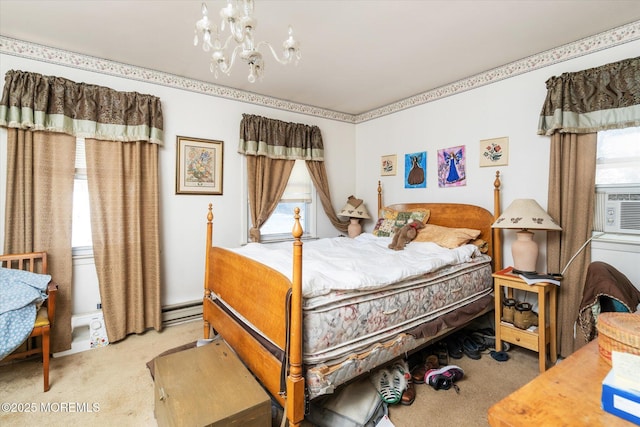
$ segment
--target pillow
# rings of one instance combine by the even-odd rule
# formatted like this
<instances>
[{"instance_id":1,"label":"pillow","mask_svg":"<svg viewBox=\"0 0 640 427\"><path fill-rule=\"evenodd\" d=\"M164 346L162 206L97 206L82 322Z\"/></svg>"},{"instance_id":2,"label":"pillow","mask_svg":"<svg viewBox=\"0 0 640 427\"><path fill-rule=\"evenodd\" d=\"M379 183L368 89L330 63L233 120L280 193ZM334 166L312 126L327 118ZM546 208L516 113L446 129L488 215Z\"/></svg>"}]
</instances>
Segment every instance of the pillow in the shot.
<instances>
[{"instance_id":1,"label":"pillow","mask_svg":"<svg viewBox=\"0 0 640 427\"><path fill-rule=\"evenodd\" d=\"M424 228L419 231L414 241L419 242L432 242L449 249L455 248L465 244L477 238L481 232L480 230L469 229L465 228L451 228L430 224L426 224Z\"/></svg>"},{"instance_id":2,"label":"pillow","mask_svg":"<svg viewBox=\"0 0 640 427\"><path fill-rule=\"evenodd\" d=\"M419 221L426 223L430 215L430 211L428 209L420 208L414 208L407 211L397 211L387 208L383 208L380 213L380 216L372 233L376 236L381 237L390 237L394 235L397 227L401 227L412 221Z\"/></svg>"}]
</instances>

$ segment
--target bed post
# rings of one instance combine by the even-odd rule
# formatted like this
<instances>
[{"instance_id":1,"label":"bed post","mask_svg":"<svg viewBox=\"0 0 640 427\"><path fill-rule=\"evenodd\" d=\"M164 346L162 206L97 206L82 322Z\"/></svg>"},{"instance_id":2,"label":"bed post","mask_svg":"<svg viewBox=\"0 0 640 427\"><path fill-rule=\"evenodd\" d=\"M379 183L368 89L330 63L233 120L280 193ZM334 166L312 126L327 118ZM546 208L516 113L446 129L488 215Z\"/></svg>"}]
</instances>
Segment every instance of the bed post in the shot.
<instances>
[{"instance_id":1,"label":"bed post","mask_svg":"<svg viewBox=\"0 0 640 427\"><path fill-rule=\"evenodd\" d=\"M303 231L300 222L300 209L296 207L294 210L294 225L292 233L294 238L293 247L293 268L292 283L290 333L290 355L289 374L287 378L286 416L290 426L299 426L304 419L305 407L305 387L302 369L302 243L301 238Z\"/></svg>"},{"instance_id":2,"label":"bed post","mask_svg":"<svg viewBox=\"0 0 640 427\"><path fill-rule=\"evenodd\" d=\"M378 181L378 186L377 190L378 194L378 209L376 219L379 216L383 206L382 203L382 192L381 181Z\"/></svg>"},{"instance_id":3,"label":"bed post","mask_svg":"<svg viewBox=\"0 0 640 427\"><path fill-rule=\"evenodd\" d=\"M502 268L502 250L501 231L499 228L495 228L492 230L493 234L493 251L494 267L494 271L500 271ZM496 177L494 181L494 221L497 220L501 213L500 202L500 188L501 184L500 177L500 172L496 170Z\"/></svg>"},{"instance_id":4,"label":"bed post","mask_svg":"<svg viewBox=\"0 0 640 427\"><path fill-rule=\"evenodd\" d=\"M212 233L213 227L212 223L214 216L212 212L212 203L209 203L208 207L207 220L206 243L205 258L206 256L205 267L204 294L204 300L208 299L210 296L210 291L207 286L207 284L209 277L209 264L208 260L210 251L212 246ZM206 316L202 316L204 317L204 322L203 329L204 327L203 339L209 339L210 333L210 325L208 321Z\"/></svg>"}]
</instances>

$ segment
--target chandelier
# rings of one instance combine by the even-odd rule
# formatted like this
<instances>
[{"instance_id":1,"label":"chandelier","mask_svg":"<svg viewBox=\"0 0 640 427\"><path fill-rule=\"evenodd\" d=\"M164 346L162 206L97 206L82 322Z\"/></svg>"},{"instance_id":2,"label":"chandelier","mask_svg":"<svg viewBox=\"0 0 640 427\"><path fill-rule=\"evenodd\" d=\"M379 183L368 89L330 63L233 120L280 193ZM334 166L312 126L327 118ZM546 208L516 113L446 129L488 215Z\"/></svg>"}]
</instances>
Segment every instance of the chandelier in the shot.
<instances>
[{"instance_id":1,"label":"chandelier","mask_svg":"<svg viewBox=\"0 0 640 427\"><path fill-rule=\"evenodd\" d=\"M280 63L285 65L294 62L296 66L301 57L298 42L294 39L292 27L289 25L288 37L283 43L282 59L280 58L274 49L268 42L262 41L256 44L254 40L254 33L257 23L253 16L254 0L227 0L227 5L220 10L221 22L219 26L215 25L208 17L208 10L205 3L202 3L202 17L196 24L194 42L194 46L197 46L199 41L198 34L202 33L202 47L205 52L212 51L210 70L217 80L220 71L229 76L237 55L249 65L248 81L253 83L258 79L262 80L264 69L264 63L262 53L258 50L263 46L267 46L276 60ZM229 60L226 52L232 42L236 43ZM225 38L224 33L228 27L229 34L223 44L220 37Z\"/></svg>"}]
</instances>

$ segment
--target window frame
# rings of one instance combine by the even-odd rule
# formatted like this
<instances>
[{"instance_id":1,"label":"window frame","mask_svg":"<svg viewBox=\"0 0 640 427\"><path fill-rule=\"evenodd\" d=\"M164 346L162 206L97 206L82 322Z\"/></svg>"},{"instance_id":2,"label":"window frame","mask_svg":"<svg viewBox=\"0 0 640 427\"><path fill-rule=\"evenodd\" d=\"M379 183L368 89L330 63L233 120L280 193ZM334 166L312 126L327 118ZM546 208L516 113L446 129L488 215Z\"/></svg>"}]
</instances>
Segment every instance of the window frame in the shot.
<instances>
[{"instance_id":1,"label":"window frame","mask_svg":"<svg viewBox=\"0 0 640 427\"><path fill-rule=\"evenodd\" d=\"M310 201L306 203L304 222L301 221L303 231L302 240L308 240L317 238L317 207L318 201L316 188L311 180L311 176L309 174L310 183ZM244 224L242 233L241 244L251 243L249 236L249 231L252 227L248 194L246 162L242 162L242 190L245 209L243 209L244 215L242 223ZM289 241L293 241L293 237L291 233L293 228L293 218L294 214L292 210L291 215L291 228L288 232L265 234L261 234L261 243L273 243ZM309 173L306 164L305 169ZM287 203L281 199L281 203ZM304 160L298 160L304 162Z\"/></svg>"}]
</instances>

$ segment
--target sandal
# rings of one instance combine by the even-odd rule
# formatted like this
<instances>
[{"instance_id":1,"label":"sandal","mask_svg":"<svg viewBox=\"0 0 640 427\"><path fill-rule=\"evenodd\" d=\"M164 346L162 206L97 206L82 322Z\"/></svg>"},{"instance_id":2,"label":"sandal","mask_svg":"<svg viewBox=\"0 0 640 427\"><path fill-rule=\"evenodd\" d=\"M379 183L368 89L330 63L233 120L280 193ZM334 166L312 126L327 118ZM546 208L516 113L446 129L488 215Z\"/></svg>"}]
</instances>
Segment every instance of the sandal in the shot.
<instances>
[{"instance_id":1,"label":"sandal","mask_svg":"<svg viewBox=\"0 0 640 427\"><path fill-rule=\"evenodd\" d=\"M398 396L397 400L394 403L400 402L403 394L407 387L407 380L405 376L405 371L409 375L404 369L402 365L396 364L391 368L392 382L392 386L394 394Z\"/></svg>"},{"instance_id":2,"label":"sandal","mask_svg":"<svg viewBox=\"0 0 640 427\"><path fill-rule=\"evenodd\" d=\"M414 402L416 395L415 389L412 380L412 376L409 372L407 363L404 361L395 363L392 367L392 371L396 372L401 374L404 379L405 384L404 389L401 384L399 387L401 394L401 398L400 403L404 405L410 405Z\"/></svg>"},{"instance_id":3,"label":"sandal","mask_svg":"<svg viewBox=\"0 0 640 427\"><path fill-rule=\"evenodd\" d=\"M375 373L372 379L380 397L382 401L388 404L396 404L401 398L401 393L397 392L391 383L390 372L386 369L381 369Z\"/></svg>"}]
</instances>

